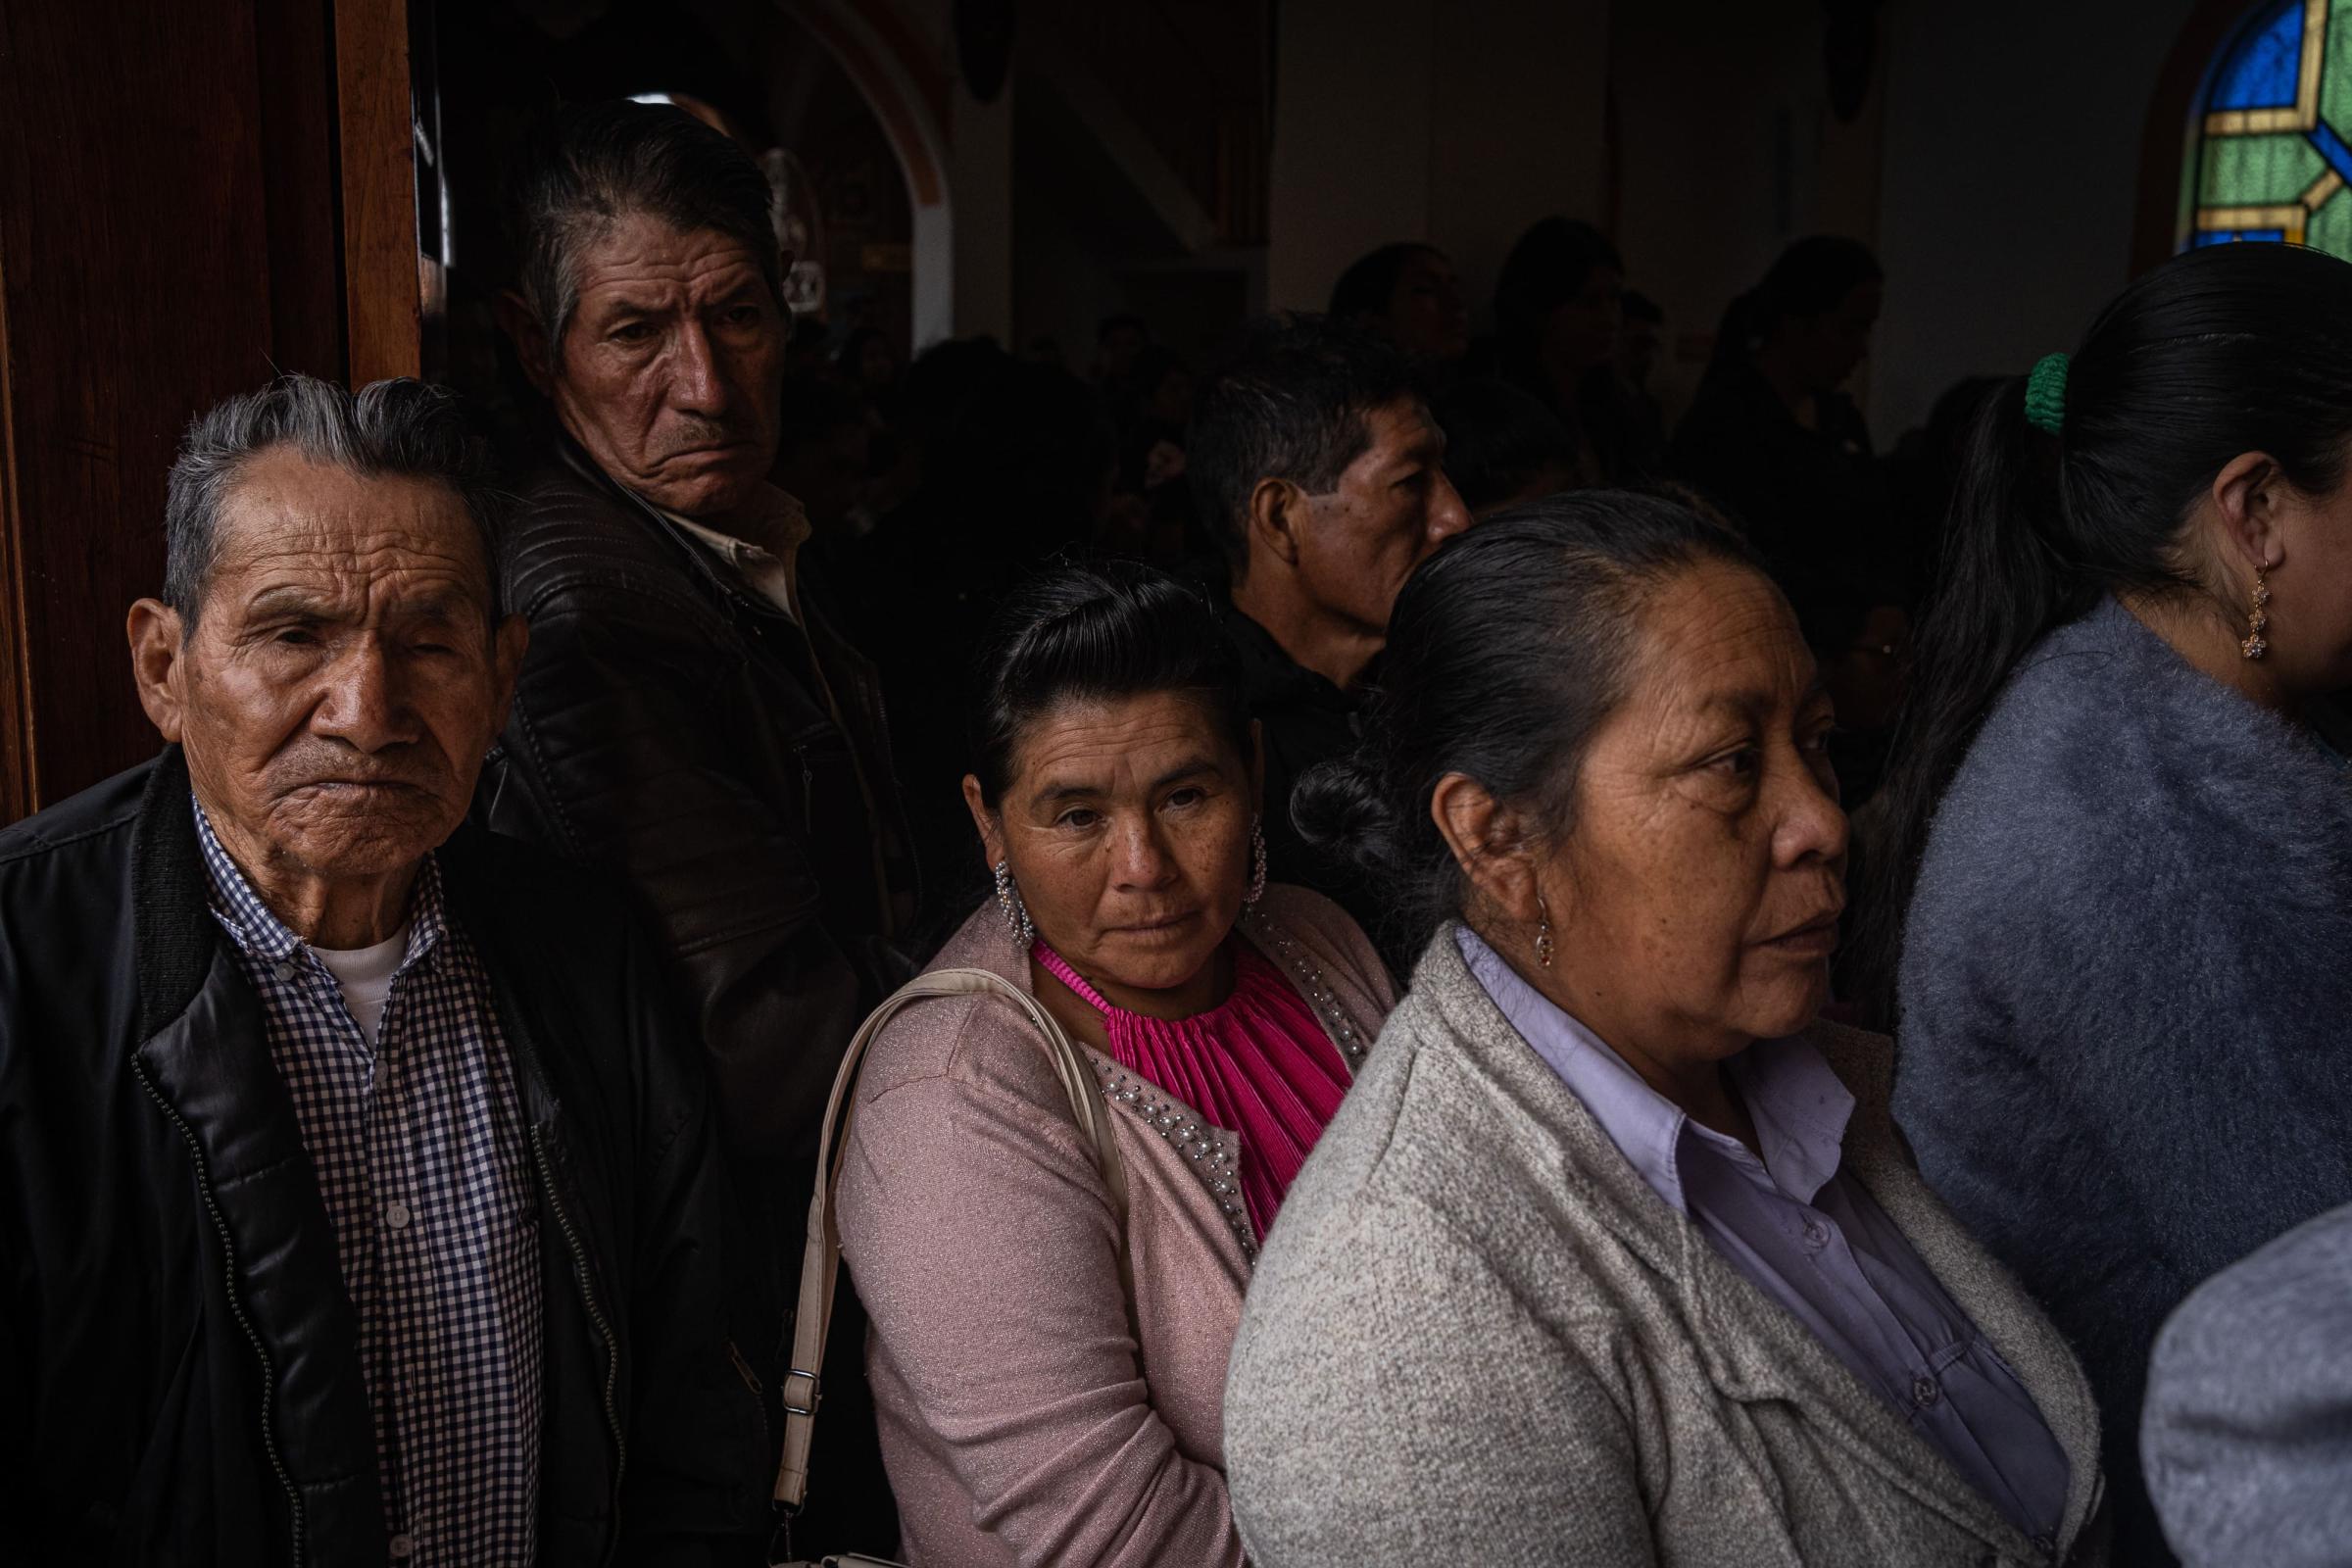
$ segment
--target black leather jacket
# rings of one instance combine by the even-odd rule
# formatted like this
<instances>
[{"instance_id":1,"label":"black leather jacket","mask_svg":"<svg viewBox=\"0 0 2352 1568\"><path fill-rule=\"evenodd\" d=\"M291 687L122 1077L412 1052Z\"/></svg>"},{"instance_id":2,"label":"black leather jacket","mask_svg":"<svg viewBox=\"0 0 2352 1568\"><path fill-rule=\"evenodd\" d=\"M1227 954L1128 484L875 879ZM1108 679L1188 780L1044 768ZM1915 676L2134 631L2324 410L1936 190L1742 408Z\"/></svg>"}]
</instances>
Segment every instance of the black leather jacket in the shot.
<instances>
[{"instance_id":1,"label":"black leather jacket","mask_svg":"<svg viewBox=\"0 0 2352 1568\"><path fill-rule=\"evenodd\" d=\"M160 1568L384 1565L388 1551L368 1403L331 1225L265 1036L262 1010L209 911L184 762L176 750L0 833L0 1559L32 1563L132 1563ZM447 901L485 958L529 1132L542 1250L545 1359L539 1540L547 1564L719 1562L760 1519L768 1481L760 1402L730 1356L722 1315L723 1221L705 1080L645 946L616 899L529 849L466 828L440 851Z\"/></svg>"},{"instance_id":2,"label":"black leather jacket","mask_svg":"<svg viewBox=\"0 0 2352 1568\"><path fill-rule=\"evenodd\" d=\"M730 1147L765 1159L812 1153L814 1130L842 1052L864 1014L910 971L889 944L895 923L911 908L912 874L892 773L879 684L869 664L808 609L807 629L747 590L664 516L606 477L570 443L529 487L501 546L504 603L529 619L531 639L504 741L484 774L477 812L492 826L625 877L650 908L713 1064ZM841 713L838 724L823 696L828 684Z\"/></svg>"}]
</instances>

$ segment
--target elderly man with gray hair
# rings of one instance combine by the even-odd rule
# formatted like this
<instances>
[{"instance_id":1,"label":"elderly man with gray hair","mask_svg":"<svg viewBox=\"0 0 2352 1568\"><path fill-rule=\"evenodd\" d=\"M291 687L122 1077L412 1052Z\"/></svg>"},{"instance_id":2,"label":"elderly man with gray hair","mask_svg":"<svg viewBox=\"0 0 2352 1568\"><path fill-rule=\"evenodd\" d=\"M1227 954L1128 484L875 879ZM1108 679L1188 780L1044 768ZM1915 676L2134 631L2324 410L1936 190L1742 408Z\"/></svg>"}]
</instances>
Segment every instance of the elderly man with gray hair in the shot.
<instances>
[{"instance_id":1,"label":"elderly man with gray hair","mask_svg":"<svg viewBox=\"0 0 2352 1568\"><path fill-rule=\"evenodd\" d=\"M500 612L477 451L447 395L413 381L381 381L357 395L298 376L220 406L193 423L170 479L165 594L132 607L127 626L138 696L168 744L156 760L0 832L0 1540L34 1562L489 1564L732 1561L759 1524L764 1485L760 1407L725 1336L722 1221L703 1070L645 945L616 898L539 853L461 825L527 643L523 621Z\"/></svg>"},{"instance_id":2,"label":"elderly man with gray hair","mask_svg":"<svg viewBox=\"0 0 2352 1568\"><path fill-rule=\"evenodd\" d=\"M802 580L800 550L808 528L798 502L772 485L788 326L765 179L751 157L721 134L672 107L614 101L560 112L520 160L509 204L522 272L501 318L552 416L548 462L526 484L502 562L505 589L533 633L512 719L485 793L492 824L625 875L657 917L722 1086L724 1128L738 1152L769 1158L809 1144L838 1058L864 1013L907 971L889 945L912 893L873 667L836 635Z\"/></svg>"},{"instance_id":3,"label":"elderly man with gray hair","mask_svg":"<svg viewBox=\"0 0 2352 1568\"><path fill-rule=\"evenodd\" d=\"M764 1257L736 1280L736 1320L771 1390L787 1383L781 1333L783 1284L797 1275L818 1120L840 1056L862 1017L912 970L893 942L913 914L914 883L875 669L828 624L821 588L803 577L804 512L768 479L778 450L788 318L765 176L745 150L678 108L622 101L566 108L542 124L511 174L509 219L519 271L500 318L548 411L549 450L506 534L501 582L532 632L512 714L481 790L488 823L625 879L654 919L716 1079L727 1157ZM813 1504L846 1512L844 1540L872 1543L889 1532L889 1503L876 1463L819 1476ZM860 1429L854 1322L833 1339L850 1347L845 1378L826 1391L829 1429L838 1440Z\"/></svg>"}]
</instances>

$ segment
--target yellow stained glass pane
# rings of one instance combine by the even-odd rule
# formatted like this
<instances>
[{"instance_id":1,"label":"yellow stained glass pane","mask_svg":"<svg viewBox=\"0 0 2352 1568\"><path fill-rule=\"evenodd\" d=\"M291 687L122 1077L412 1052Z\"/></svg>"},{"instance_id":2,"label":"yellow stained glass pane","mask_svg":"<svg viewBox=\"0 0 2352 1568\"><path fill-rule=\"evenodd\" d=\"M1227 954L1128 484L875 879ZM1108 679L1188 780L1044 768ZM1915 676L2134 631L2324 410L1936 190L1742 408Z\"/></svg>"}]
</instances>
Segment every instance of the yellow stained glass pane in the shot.
<instances>
[{"instance_id":1,"label":"yellow stained glass pane","mask_svg":"<svg viewBox=\"0 0 2352 1568\"><path fill-rule=\"evenodd\" d=\"M2352 257L2352 194L2339 192L2324 204L2310 220L2305 242L2339 256Z\"/></svg>"}]
</instances>

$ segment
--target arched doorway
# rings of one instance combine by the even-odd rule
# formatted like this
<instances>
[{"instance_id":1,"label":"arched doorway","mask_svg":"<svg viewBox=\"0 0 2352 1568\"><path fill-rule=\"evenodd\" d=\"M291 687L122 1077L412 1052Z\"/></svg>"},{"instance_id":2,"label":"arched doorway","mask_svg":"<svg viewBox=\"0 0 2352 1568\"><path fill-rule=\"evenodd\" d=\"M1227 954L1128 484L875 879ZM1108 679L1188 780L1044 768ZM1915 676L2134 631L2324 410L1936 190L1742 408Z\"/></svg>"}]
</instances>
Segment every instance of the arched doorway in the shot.
<instances>
[{"instance_id":1,"label":"arched doorway","mask_svg":"<svg viewBox=\"0 0 2352 1568\"><path fill-rule=\"evenodd\" d=\"M895 13L864 0L854 9L821 0L778 0L771 6L687 13L667 0L628 0L585 6L566 0L433 0L439 138L433 174L445 205L448 313L445 346L426 372L466 390L511 434L522 433L528 400L493 319L495 299L514 272L501 209L505 175L530 123L556 104L619 97L667 98L718 125L756 155L782 148L805 171L821 221L824 310L801 320L808 350L818 353L859 324L874 324L905 354L952 331L950 225L939 98L922 84L913 36L896 37L878 18Z\"/></svg>"},{"instance_id":2,"label":"arched doorway","mask_svg":"<svg viewBox=\"0 0 2352 1568\"><path fill-rule=\"evenodd\" d=\"M776 0L777 10L805 40L820 49L839 80L855 93L861 113L896 161L903 181L909 220L906 260L907 326L899 346L909 353L954 334L954 219L949 188L947 125L950 85L945 67L891 0L846 4L839 0ZM794 92L814 74L814 56L805 49L786 74ZM844 100L832 94L833 113L841 114ZM843 190L843 199L858 200L856 190Z\"/></svg>"}]
</instances>

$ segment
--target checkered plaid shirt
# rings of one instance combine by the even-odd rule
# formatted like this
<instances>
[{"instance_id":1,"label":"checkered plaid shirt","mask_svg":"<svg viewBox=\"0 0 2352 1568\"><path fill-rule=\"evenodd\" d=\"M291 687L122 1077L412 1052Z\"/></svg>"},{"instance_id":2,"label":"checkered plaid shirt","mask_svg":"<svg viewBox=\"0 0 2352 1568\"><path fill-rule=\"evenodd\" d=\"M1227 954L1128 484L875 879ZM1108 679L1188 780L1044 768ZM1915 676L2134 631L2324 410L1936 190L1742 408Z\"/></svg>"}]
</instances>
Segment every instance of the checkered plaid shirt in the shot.
<instances>
[{"instance_id":1,"label":"checkered plaid shirt","mask_svg":"<svg viewBox=\"0 0 2352 1568\"><path fill-rule=\"evenodd\" d=\"M286 1086L335 1232L341 1273L358 1314L361 1366L370 1400L393 1561L403 1568L533 1563L541 1425L542 1307L535 1197L518 1096L482 960L443 906L438 863L427 858L413 892L408 952L393 976L375 1046L370 1048L327 967L259 899L223 850L199 806L195 821L212 884L212 906L264 1007L270 1053Z\"/></svg>"}]
</instances>

